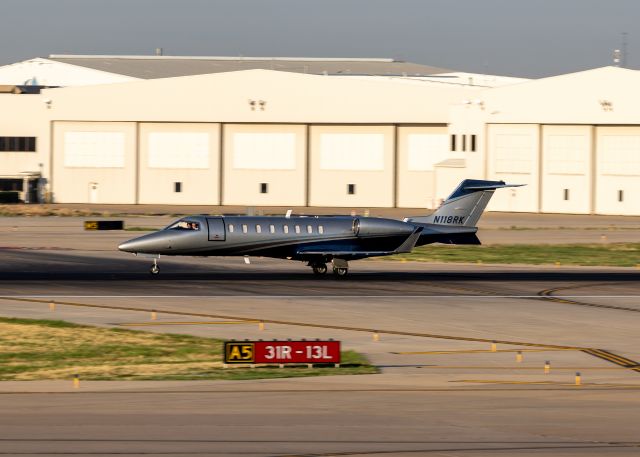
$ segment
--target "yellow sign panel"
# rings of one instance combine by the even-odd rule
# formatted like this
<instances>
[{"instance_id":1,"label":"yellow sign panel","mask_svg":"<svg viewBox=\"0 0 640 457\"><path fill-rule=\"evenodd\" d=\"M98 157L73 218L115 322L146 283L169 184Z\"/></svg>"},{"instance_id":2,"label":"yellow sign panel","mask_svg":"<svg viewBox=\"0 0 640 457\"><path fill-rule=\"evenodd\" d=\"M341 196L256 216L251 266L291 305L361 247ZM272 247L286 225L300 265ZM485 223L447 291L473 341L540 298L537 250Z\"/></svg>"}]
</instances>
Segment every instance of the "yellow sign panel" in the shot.
<instances>
[{"instance_id":1,"label":"yellow sign panel","mask_svg":"<svg viewBox=\"0 0 640 457\"><path fill-rule=\"evenodd\" d=\"M253 363L255 359L254 343L232 342L225 342L225 363Z\"/></svg>"},{"instance_id":2,"label":"yellow sign panel","mask_svg":"<svg viewBox=\"0 0 640 457\"><path fill-rule=\"evenodd\" d=\"M87 230L98 230L98 222L96 221L85 221L84 224L84 229Z\"/></svg>"}]
</instances>

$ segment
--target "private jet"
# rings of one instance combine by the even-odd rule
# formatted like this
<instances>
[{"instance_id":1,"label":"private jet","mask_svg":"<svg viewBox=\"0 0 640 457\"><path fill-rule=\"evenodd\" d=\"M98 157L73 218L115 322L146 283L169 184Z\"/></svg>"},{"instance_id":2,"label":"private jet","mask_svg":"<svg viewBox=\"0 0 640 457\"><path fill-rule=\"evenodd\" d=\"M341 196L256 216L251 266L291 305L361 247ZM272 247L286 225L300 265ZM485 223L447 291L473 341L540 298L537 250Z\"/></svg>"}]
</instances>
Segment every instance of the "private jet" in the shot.
<instances>
[{"instance_id":1,"label":"private jet","mask_svg":"<svg viewBox=\"0 0 640 457\"><path fill-rule=\"evenodd\" d=\"M343 277L348 274L350 261L371 257L411 252L414 247L435 243L470 245L481 244L476 234L478 220L496 189L521 186L500 181L492 181L468 179L463 181L432 215L406 218L402 221L388 218L349 216L293 216L289 210L285 216L218 216L200 215L184 217L161 230L132 239L119 245L119 250L154 257L150 271L154 276L160 272L158 260L161 256L243 256L248 264L251 255L306 262L315 275L326 275L330 263L334 276Z\"/></svg>"}]
</instances>

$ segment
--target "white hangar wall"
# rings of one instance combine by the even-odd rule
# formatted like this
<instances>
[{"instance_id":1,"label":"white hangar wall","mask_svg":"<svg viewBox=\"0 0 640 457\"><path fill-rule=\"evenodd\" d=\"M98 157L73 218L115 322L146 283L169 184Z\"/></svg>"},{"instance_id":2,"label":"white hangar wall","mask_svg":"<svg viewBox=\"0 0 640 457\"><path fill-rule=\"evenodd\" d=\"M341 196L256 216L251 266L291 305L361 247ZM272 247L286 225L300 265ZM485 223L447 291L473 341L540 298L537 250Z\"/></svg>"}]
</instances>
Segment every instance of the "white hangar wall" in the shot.
<instances>
[{"instance_id":1,"label":"white hangar wall","mask_svg":"<svg viewBox=\"0 0 640 457\"><path fill-rule=\"evenodd\" d=\"M434 207L464 178L499 179L528 186L497 192L488 209L496 211L514 211L640 215L640 117L638 113L640 72L608 67L589 71L489 89L401 79L353 79L258 70L46 90L40 95L0 94L0 136L37 136L36 152L0 151L2 174L41 170L56 202L143 203L371 207Z\"/></svg>"},{"instance_id":2,"label":"white hangar wall","mask_svg":"<svg viewBox=\"0 0 640 457\"><path fill-rule=\"evenodd\" d=\"M0 151L0 175L15 175L24 171L40 172L45 176L49 176L49 129L46 108L39 95L9 94L0 94L0 137L32 137L36 139L35 150L31 152L19 151Z\"/></svg>"},{"instance_id":3,"label":"white hangar wall","mask_svg":"<svg viewBox=\"0 0 640 457\"><path fill-rule=\"evenodd\" d=\"M195 204L370 207L423 206L434 195L430 169L447 155L444 127L450 104L462 97L470 97L479 92L477 87L385 79L368 81L262 70L236 72L47 90L41 95L49 100L47 112L54 126L53 160L55 169L53 185L56 202ZM412 162L395 160L400 140ZM80 159L78 150L98 164L91 167ZM405 174L413 179L398 192L401 176ZM71 141L63 138L71 131ZM78 133L87 130L95 134Z\"/></svg>"},{"instance_id":4,"label":"white hangar wall","mask_svg":"<svg viewBox=\"0 0 640 457\"><path fill-rule=\"evenodd\" d=\"M640 118L637 111L640 95L634 88L640 84L640 72L616 67L606 67L528 82L483 91L476 102L452 106L449 130L450 135L466 132L478 134L479 148L476 153L466 152L464 173L467 177L499 179L528 186L495 193L488 209L494 211L509 211L588 214L640 215L640 197L634 189L640 188ZM484 163L484 172L477 166ZM445 192L438 186L438 194Z\"/></svg>"}]
</instances>

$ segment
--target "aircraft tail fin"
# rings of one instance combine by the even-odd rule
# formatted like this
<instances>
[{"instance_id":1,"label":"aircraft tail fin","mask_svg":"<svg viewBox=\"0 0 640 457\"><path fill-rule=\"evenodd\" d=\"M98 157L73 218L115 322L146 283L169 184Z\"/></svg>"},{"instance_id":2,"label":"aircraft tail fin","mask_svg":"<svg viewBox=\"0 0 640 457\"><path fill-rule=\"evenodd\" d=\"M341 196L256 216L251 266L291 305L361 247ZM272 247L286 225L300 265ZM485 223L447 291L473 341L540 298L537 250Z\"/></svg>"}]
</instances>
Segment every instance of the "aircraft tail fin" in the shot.
<instances>
[{"instance_id":1,"label":"aircraft tail fin","mask_svg":"<svg viewBox=\"0 0 640 457\"><path fill-rule=\"evenodd\" d=\"M507 184L503 181L491 181L467 179L460 183L453 192L434 213L428 216L411 218L406 221L427 224L448 225L461 227L475 227L479 219L496 189L523 186L516 184Z\"/></svg>"}]
</instances>

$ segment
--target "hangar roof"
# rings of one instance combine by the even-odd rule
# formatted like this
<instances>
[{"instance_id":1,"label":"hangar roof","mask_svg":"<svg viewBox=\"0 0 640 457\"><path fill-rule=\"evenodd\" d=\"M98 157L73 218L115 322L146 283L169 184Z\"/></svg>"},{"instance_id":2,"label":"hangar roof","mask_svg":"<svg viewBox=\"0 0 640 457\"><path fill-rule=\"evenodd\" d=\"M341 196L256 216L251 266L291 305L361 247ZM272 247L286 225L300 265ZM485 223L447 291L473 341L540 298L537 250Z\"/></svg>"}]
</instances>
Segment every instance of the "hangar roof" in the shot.
<instances>
[{"instance_id":1,"label":"hangar roof","mask_svg":"<svg viewBox=\"0 0 640 457\"><path fill-rule=\"evenodd\" d=\"M396 123L445 124L448 119L449 106L462 100L476 97L481 89L468 86L445 86L433 84L423 84L416 86L385 79L365 80L293 73L267 70L247 70L233 72L136 81L116 84L48 89L42 93L50 102L50 109L46 111L53 120L94 120L160 122L232 122L277 123L287 122L304 123Z\"/></svg>"},{"instance_id":2,"label":"hangar roof","mask_svg":"<svg viewBox=\"0 0 640 457\"><path fill-rule=\"evenodd\" d=\"M637 124L640 95L636 89L640 84L640 71L616 67L609 66L589 70L540 79L513 85L484 90L481 95L488 123L538 123L561 124Z\"/></svg>"},{"instance_id":3,"label":"hangar roof","mask_svg":"<svg viewBox=\"0 0 640 457\"><path fill-rule=\"evenodd\" d=\"M54 61L137 78L150 79L245 70L262 69L313 74L346 75L352 74L365 75L391 75L420 76L451 72L447 69L390 59L372 58L311 58L273 57L230 57L208 56L149 56L115 55L75 55L53 54L48 57Z\"/></svg>"},{"instance_id":4,"label":"hangar roof","mask_svg":"<svg viewBox=\"0 0 640 457\"><path fill-rule=\"evenodd\" d=\"M392 76L339 76L345 78L370 79L368 80L383 79L392 80L396 82L403 82L416 85L423 83L430 83L448 85L457 85L481 87L487 88L494 87L498 87L530 81L530 79L514 77L461 72L451 72L418 77Z\"/></svg>"},{"instance_id":5,"label":"hangar roof","mask_svg":"<svg viewBox=\"0 0 640 457\"><path fill-rule=\"evenodd\" d=\"M0 84L20 86L70 86L96 84L106 84L136 80L137 78L105 72L95 69L76 66L44 58L36 58L0 67Z\"/></svg>"}]
</instances>

